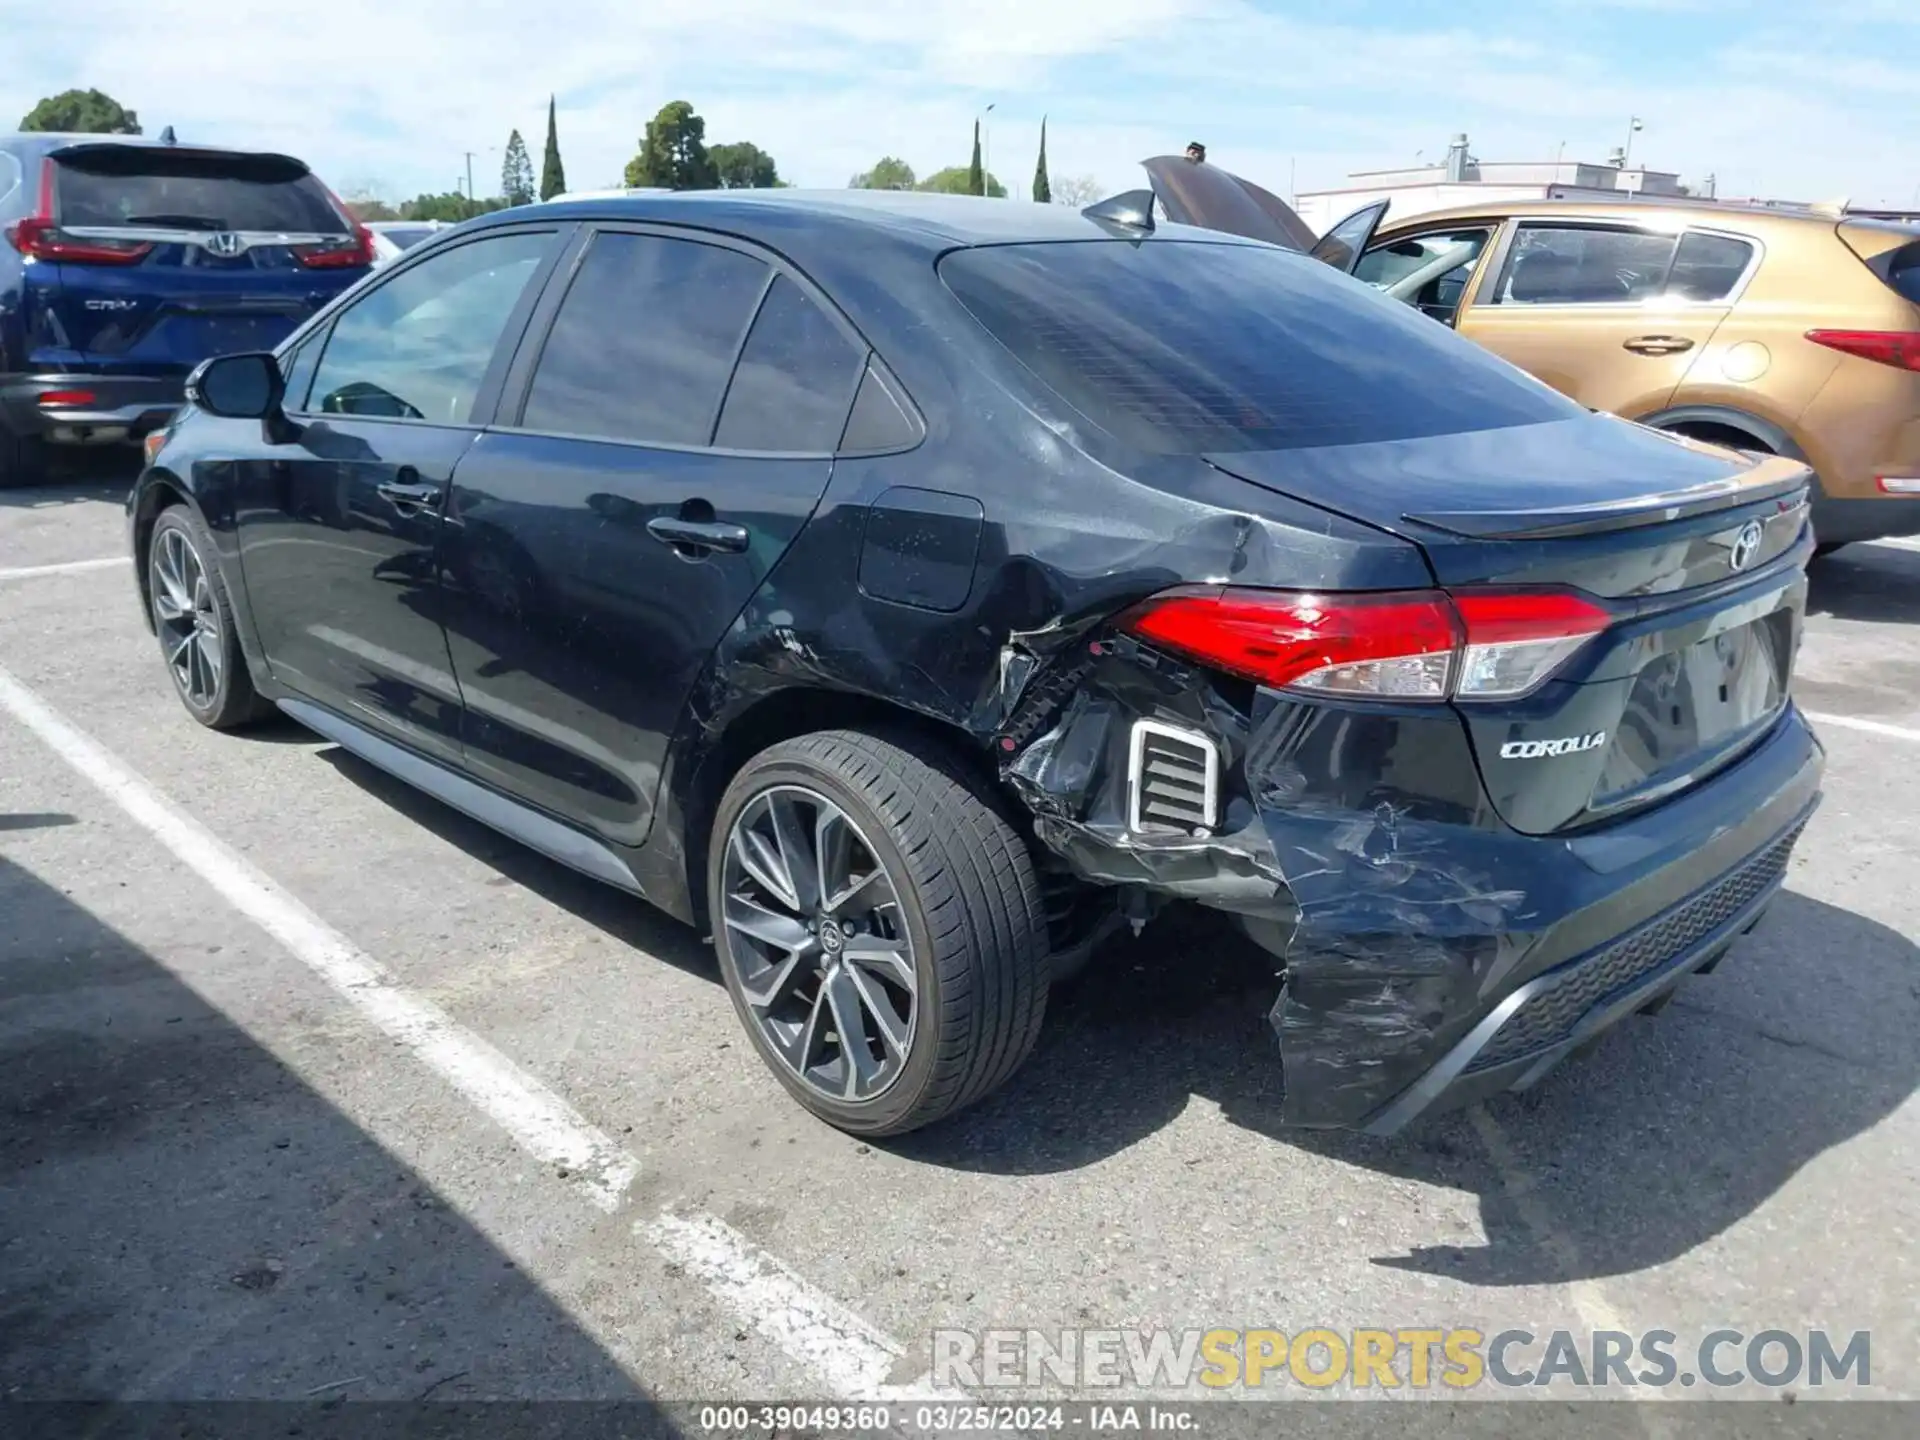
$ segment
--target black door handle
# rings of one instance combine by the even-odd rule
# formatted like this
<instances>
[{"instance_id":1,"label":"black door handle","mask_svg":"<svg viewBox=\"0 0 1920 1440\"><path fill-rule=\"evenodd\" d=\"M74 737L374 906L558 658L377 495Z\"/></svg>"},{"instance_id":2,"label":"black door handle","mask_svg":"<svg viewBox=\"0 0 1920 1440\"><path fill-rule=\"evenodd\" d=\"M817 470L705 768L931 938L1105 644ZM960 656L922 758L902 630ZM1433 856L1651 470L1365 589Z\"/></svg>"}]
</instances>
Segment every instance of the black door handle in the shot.
<instances>
[{"instance_id":1,"label":"black door handle","mask_svg":"<svg viewBox=\"0 0 1920 1440\"><path fill-rule=\"evenodd\" d=\"M437 510L441 503L442 487L436 484L419 483L418 472L409 467L403 467L398 473L401 478L395 481L378 483L377 492L397 509L406 512L428 509Z\"/></svg>"},{"instance_id":2,"label":"black door handle","mask_svg":"<svg viewBox=\"0 0 1920 1440\"><path fill-rule=\"evenodd\" d=\"M678 549L721 551L733 553L743 552L748 548L750 537L746 527L731 523L693 521L670 516L661 516L648 521L647 530L656 540Z\"/></svg>"}]
</instances>

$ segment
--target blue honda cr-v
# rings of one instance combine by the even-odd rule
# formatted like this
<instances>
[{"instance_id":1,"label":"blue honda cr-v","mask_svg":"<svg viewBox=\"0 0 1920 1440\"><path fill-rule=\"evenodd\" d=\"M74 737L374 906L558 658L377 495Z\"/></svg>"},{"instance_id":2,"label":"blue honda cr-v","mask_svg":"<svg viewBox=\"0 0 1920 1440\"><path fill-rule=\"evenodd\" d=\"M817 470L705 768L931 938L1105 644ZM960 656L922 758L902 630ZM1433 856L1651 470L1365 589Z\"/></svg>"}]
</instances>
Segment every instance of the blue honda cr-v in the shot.
<instances>
[{"instance_id":1,"label":"blue honda cr-v","mask_svg":"<svg viewBox=\"0 0 1920 1440\"><path fill-rule=\"evenodd\" d=\"M217 150L170 143L170 134L160 140L94 135L0 135L0 460L0 487L30 483L39 476L48 446L134 442L165 423L181 402L184 378L197 363L217 354L271 348L310 314L368 271L373 257L368 235L302 162L282 155Z\"/></svg>"}]
</instances>

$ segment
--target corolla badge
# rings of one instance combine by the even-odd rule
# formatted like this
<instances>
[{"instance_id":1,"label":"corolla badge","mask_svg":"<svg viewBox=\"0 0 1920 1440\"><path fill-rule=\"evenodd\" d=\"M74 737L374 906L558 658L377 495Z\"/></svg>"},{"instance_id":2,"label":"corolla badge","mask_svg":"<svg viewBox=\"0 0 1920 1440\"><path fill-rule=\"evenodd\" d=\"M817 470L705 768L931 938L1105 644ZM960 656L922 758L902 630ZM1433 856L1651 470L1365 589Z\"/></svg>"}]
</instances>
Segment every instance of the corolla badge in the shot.
<instances>
[{"instance_id":1,"label":"corolla badge","mask_svg":"<svg viewBox=\"0 0 1920 1440\"><path fill-rule=\"evenodd\" d=\"M1569 736L1546 740L1514 741L1501 745L1500 754L1502 759L1528 759L1569 755L1598 749L1606 740L1606 731L1597 731L1581 736Z\"/></svg>"},{"instance_id":2,"label":"corolla badge","mask_svg":"<svg viewBox=\"0 0 1920 1440\"><path fill-rule=\"evenodd\" d=\"M1759 521L1751 521L1738 532L1732 546L1729 557L1730 569L1736 572L1744 570L1756 557L1762 545L1764 533Z\"/></svg>"}]
</instances>

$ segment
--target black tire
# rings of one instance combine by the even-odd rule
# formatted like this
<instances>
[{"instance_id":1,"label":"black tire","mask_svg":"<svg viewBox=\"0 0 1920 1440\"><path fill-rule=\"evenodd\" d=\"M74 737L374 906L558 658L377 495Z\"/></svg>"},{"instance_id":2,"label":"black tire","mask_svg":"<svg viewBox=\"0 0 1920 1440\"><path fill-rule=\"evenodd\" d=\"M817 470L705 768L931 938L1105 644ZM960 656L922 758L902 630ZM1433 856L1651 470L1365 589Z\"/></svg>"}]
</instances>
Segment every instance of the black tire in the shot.
<instances>
[{"instance_id":1,"label":"black tire","mask_svg":"<svg viewBox=\"0 0 1920 1440\"><path fill-rule=\"evenodd\" d=\"M257 693L237 635L230 599L217 563L212 539L198 515L183 503L161 511L154 524L142 562L142 576L167 672L181 703L197 722L215 730L233 729L272 714L274 707ZM217 633L208 644L219 657L219 674L197 694L198 681L183 677L174 659L182 630L164 618L165 600L157 592L165 587L157 568L168 545L185 544L206 580L208 602L196 608L195 632L202 632L209 617ZM195 657L189 656L190 675Z\"/></svg>"},{"instance_id":2,"label":"black tire","mask_svg":"<svg viewBox=\"0 0 1920 1440\"><path fill-rule=\"evenodd\" d=\"M1848 542L1818 543L1814 546L1813 557L1817 559L1826 557L1844 546Z\"/></svg>"},{"instance_id":3,"label":"black tire","mask_svg":"<svg viewBox=\"0 0 1920 1440\"><path fill-rule=\"evenodd\" d=\"M719 803L709 845L708 884L716 950L734 1007L761 1057L794 1097L814 1115L847 1132L873 1137L903 1134L935 1122L982 1098L1005 1082L1031 1052L1042 1022L1049 986L1049 949L1042 896L1030 855L1018 834L932 748L844 729L814 733L774 745L753 758L735 775ZM723 917L729 896L727 854L738 821L758 800L796 788L828 799L846 815L899 898L898 913L910 938L917 991L913 1031L896 1079L872 1098L843 1102L806 1081L776 1052L744 995L734 937Z\"/></svg>"},{"instance_id":4,"label":"black tire","mask_svg":"<svg viewBox=\"0 0 1920 1440\"><path fill-rule=\"evenodd\" d=\"M46 445L38 436L17 436L0 426L0 489L18 488L43 483L46 478Z\"/></svg>"}]
</instances>

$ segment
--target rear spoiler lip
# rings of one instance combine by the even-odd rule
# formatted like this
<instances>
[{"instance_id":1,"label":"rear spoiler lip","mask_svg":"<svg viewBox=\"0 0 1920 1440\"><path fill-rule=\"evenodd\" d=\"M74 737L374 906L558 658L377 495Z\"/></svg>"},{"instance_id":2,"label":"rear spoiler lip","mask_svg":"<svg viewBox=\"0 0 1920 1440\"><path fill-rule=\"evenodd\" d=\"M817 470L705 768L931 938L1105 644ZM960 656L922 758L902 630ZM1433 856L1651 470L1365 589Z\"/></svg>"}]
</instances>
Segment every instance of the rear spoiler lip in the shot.
<instances>
[{"instance_id":1,"label":"rear spoiler lip","mask_svg":"<svg viewBox=\"0 0 1920 1440\"><path fill-rule=\"evenodd\" d=\"M1786 462L1791 468L1770 478L1731 477L1681 489L1588 504L1520 511L1423 512L1403 514L1403 520L1460 537L1489 540L1558 538L1649 526L1773 499L1781 501L1782 511L1806 505L1813 471L1799 462Z\"/></svg>"},{"instance_id":2,"label":"rear spoiler lip","mask_svg":"<svg viewBox=\"0 0 1920 1440\"><path fill-rule=\"evenodd\" d=\"M108 156L152 156L157 161L181 158L211 162L223 161L238 162L241 166L281 172L273 178L290 182L311 175L311 169L306 163L294 157L275 152L260 152L174 145L116 143L108 141L82 141L46 151L45 157L56 161L85 163L88 159Z\"/></svg>"}]
</instances>

